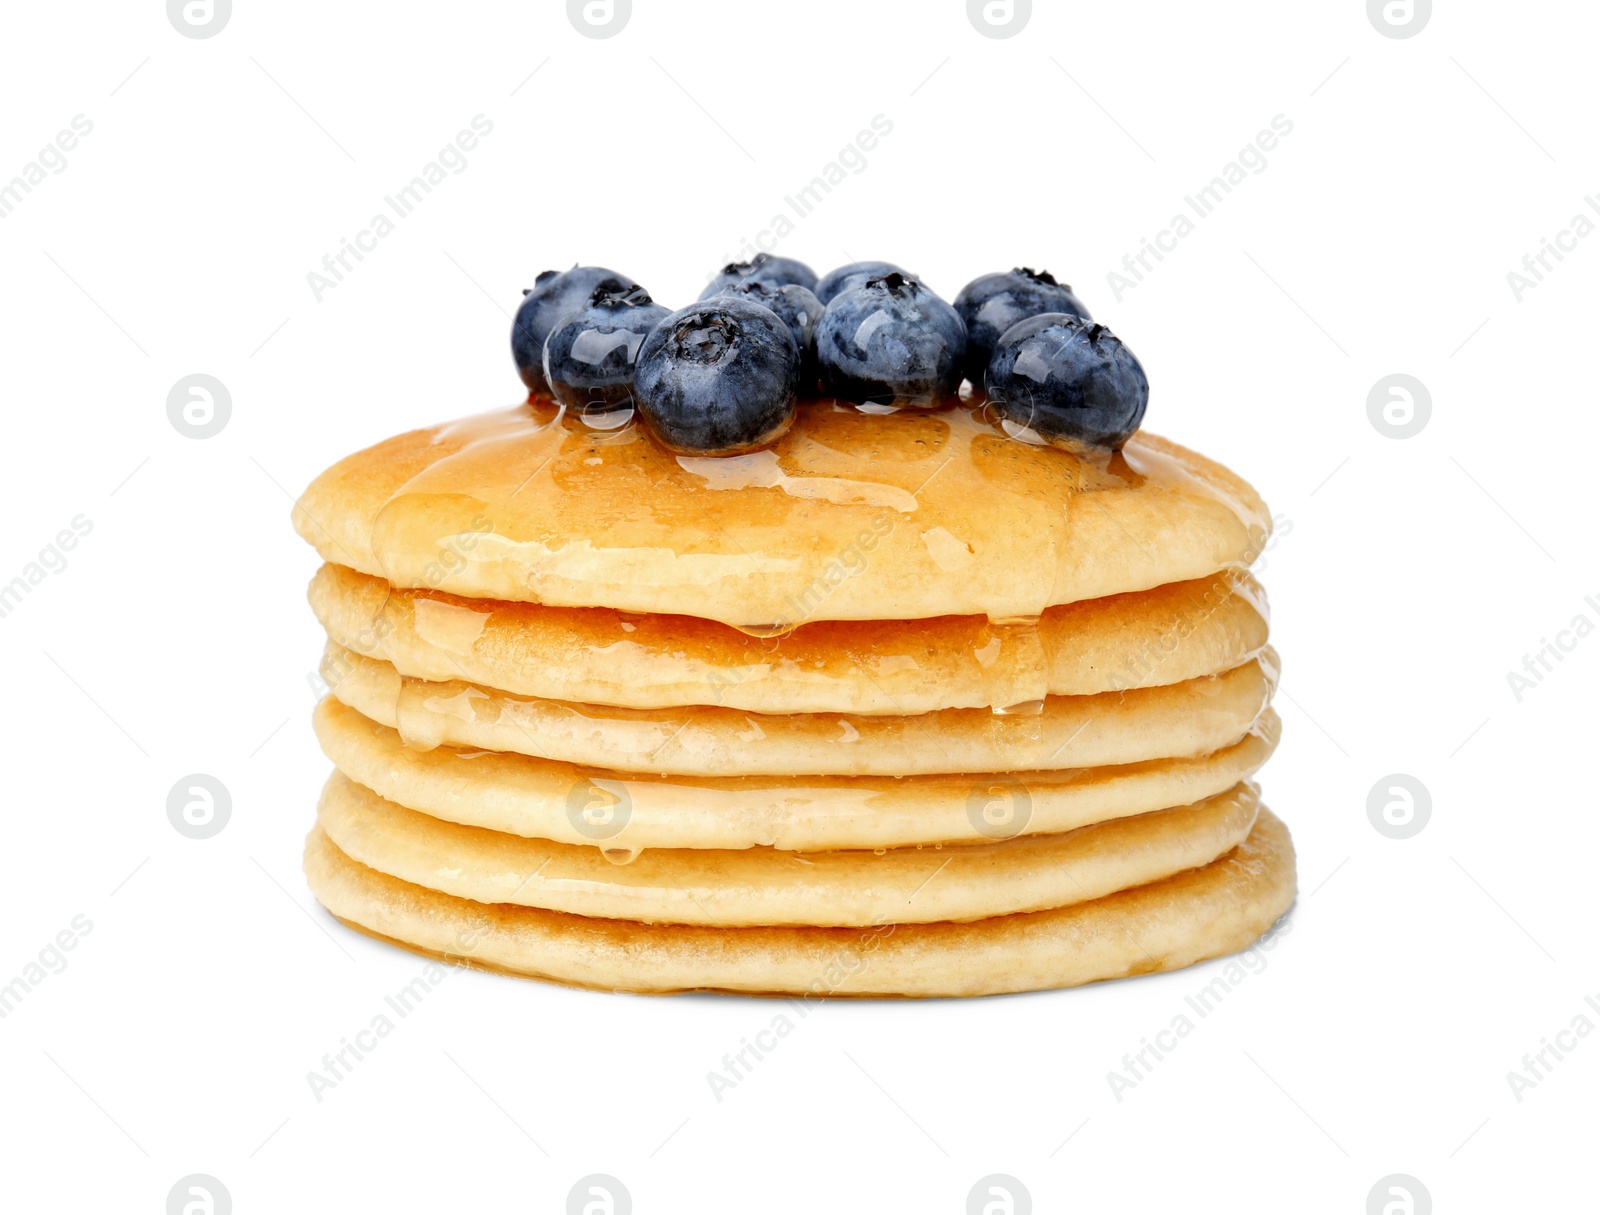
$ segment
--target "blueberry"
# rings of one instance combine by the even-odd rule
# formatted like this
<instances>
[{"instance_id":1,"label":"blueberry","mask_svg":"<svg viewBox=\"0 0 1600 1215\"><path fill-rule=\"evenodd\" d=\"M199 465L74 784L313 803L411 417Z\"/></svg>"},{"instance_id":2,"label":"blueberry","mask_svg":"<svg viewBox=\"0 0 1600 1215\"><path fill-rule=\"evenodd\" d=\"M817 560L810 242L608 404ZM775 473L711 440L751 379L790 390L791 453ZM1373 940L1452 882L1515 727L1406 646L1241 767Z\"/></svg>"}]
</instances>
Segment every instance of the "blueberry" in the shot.
<instances>
[{"instance_id":1,"label":"blueberry","mask_svg":"<svg viewBox=\"0 0 1600 1215\"><path fill-rule=\"evenodd\" d=\"M1043 313L1065 313L1091 319L1090 314L1068 285L1059 283L1049 272L1017 268L1008 272L983 275L966 285L954 300L954 306L967 326L968 344L964 375L976 386L981 386L987 363L996 343L1004 332L1019 321Z\"/></svg>"},{"instance_id":2,"label":"blueberry","mask_svg":"<svg viewBox=\"0 0 1600 1215\"><path fill-rule=\"evenodd\" d=\"M699 299L704 300L720 294L725 287L744 280L755 280L774 285L797 285L812 291L817 285L817 277L814 271L803 262L762 252L755 255L750 261L728 263L700 294Z\"/></svg>"},{"instance_id":3,"label":"blueberry","mask_svg":"<svg viewBox=\"0 0 1600 1215\"><path fill-rule=\"evenodd\" d=\"M521 378L531 393L547 392L549 388L543 372L543 348L550 331L569 313L585 305L594 288L604 279L615 279L628 286L634 286L632 279L601 267L576 267L564 272L548 270L538 274L535 287L527 292L514 320L512 336L512 353Z\"/></svg>"},{"instance_id":4,"label":"blueberry","mask_svg":"<svg viewBox=\"0 0 1600 1215\"><path fill-rule=\"evenodd\" d=\"M843 290L860 285L868 278L894 273L915 277L894 264L881 261L865 261L846 264L830 271L817 282L812 291L825 306Z\"/></svg>"},{"instance_id":5,"label":"blueberry","mask_svg":"<svg viewBox=\"0 0 1600 1215\"><path fill-rule=\"evenodd\" d=\"M954 309L915 279L893 271L840 293L827 305L817 331L817 355L824 393L854 401L931 406L953 393L959 384L966 337L964 324Z\"/></svg>"},{"instance_id":6,"label":"blueberry","mask_svg":"<svg viewBox=\"0 0 1600 1215\"><path fill-rule=\"evenodd\" d=\"M635 377L635 397L641 418L662 444L673 451L704 455L734 454L760 447L780 435L794 419L801 355L787 326L771 310L741 297L722 296L695 303L669 315L648 335L640 352Z\"/></svg>"},{"instance_id":7,"label":"blueberry","mask_svg":"<svg viewBox=\"0 0 1600 1215\"><path fill-rule=\"evenodd\" d=\"M1139 427L1147 408L1149 388L1145 372L1136 357L1108 328L1086 318L1062 313L1045 313L1019 322L1006 330L995 347L985 373L986 389L998 413L1009 421L1027 427L1051 441L1072 441L1118 450Z\"/></svg>"},{"instance_id":8,"label":"blueberry","mask_svg":"<svg viewBox=\"0 0 1600 1215\"><path fill-rule=\"evenodd\" d=\"M794 284L778 286L754 279L746 279L724 288L720 295L741 298L769 309L787 325L801 355L800 377L802 392L814 388L817 378L815 332L824 307L807 288Z\"/></svg>"},{"instance_id":9,"label":"blueberry","mask_svg":"<svg viewBox=\"0 0 1600 1215\"><path fill-rule=\"evenodd\" d=\"M654 302L643 288L612 277L598 283L583 307L564 316L546 339L542 368L554 401L582 414L601 414L631 404L636 358L645 337L669 311Z\"/></svg>"}]
</instances>

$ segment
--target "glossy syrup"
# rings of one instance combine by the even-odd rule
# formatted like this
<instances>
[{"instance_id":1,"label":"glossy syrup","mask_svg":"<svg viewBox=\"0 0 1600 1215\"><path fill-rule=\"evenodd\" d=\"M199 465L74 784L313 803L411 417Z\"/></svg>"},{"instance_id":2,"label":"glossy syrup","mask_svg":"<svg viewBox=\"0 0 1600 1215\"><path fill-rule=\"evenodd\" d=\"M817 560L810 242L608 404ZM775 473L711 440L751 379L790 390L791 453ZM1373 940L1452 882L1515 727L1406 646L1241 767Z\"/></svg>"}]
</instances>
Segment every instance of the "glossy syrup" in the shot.
<instances>
[{"instance_id":1,"label":"glossy syrup","mask_svg":"<svg viewBox=\"0 0 1600 1215\"><path fill-rule=\"evenodd\" d=\"M1138 436L1120 453L1084 453L1037 447L1010 437L959 400L939 409L872 414L826 401L806 402L794 427L767 450L723 458L673 456L650 440L635 421L601 431L538 400L427 431L425 447L413 440L387 474L401 485L374 513L371 545L377 564L395 585L437 588L482 597L706 616L761 634L786 631L807 620L953 614L1032 617L1055 603L1191 577L1235 560L1248 565L1249 533L1267 526L1258 502L1159 440ZM1166 568L1197 544L1224 547L1202 570ZM1194 530L1195 540L1163 534L1161 525ZM1104 503L1114 499L1123 515L1111 520ZM1133 536L1123 518L1149 534Z\"/></svg>"},{"instance_id":2,"label":"glossy syrup","mask_svg":"<svg viewBox=\"0 0 1600 1215\"><path fill-rule=\"evenodd\" d=\"M617 414L597 428L539 399L447 425L434 431L429 459L376 511L371 550L389 583L425 591L490 583L506 598L561 603L593 584L621 610L592 609L605 645L689 647L735 628L754 642L751 669L780 664L794 677L877 679L884 671L926 668L929 679L958 679L981 688L1000 728L1037 734L1049 666L1039 619L1060 596L1059 571L1084 518L1099 524L1099 492L1141 492L1155 501L1202 503L1203 510L1228 515L1242 536L1264 536L1268 523L1259 503L1197 476L1170 452L1137 436L1121 453L1086 453L1043 448L1007 435L972 401L953 401L940 409L877 414L829 401L805 402L795 427L772 447L740 457L676 457L654 443L635 420ZM891 636L883 621L828 618L858 610L848 597L856 578L890 542L922 555L930 587L979 584L998 618L973 613L941 620L934 651ZM417 627L445 650L472 645L483 614L474 602L440 594L438 607L415 602ZM399 692L395 718L412 746L438 745L424 715ZM723 593L699 613L695 588L738 586L742 580L760 585L748 598ZM794 554L809 547L832 553L820 580ZM1245 539L1233 564L1244 568L1255 555ZM449 711L472 712L470 696ZM675 585L652 584L667 569Z\"/></svg>"}]
</instances>

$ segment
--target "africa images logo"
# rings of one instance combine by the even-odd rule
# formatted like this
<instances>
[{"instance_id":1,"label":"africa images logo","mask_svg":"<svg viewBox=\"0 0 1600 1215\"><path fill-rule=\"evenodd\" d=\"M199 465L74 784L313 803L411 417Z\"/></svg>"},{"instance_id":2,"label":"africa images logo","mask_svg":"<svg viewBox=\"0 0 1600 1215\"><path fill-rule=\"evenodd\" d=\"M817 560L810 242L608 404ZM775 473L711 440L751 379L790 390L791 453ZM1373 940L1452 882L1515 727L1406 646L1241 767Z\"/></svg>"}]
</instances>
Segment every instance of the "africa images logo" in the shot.
<instances>
[{"instance_id":1,"label":"africa images logo","mask_svg":"<svg viewBox=\"0 0 1600 1215\"><path fill-rule=\"evenodd\" d=\"M976 1181L969 1191L966 1206L967 1215L1032 1215L1032 1196L1026 1186L1014 1176L1003 1174L990 1174Z\"/></svg>"},{"instance_id":2,"label":"africa images logo","mask_svg":"<svg viewBox=\"0 0 1600 1215\"><path fill-rule=\"evenodd\" d=\"M631 1195L626 1186L616 1177L605 1174L591 1174L579 1179L570 1189L566 1204L567 1215L631 1215L632 1208Z\"/></svg>"},{"instance_id":3,"label":"africa images logo","mask_svg":"<svg viewBox=\"0 0 1600 1215\"><path fill-rule=\"evenodd\" d=\"M621 33L630 20L632 8L631 0L568 0L567 13L569 21L577 32L585 37L593 39L606 39Z\"/></svg>"},{"instance_id":4,"label":"africa images logo","mask_svg":"<svg viewBox=\"0 0 1600 1215\"><path fill-rule=\"evenodd\" d=\"M1032 7L1031 0L968 0L967 7L968 19L977 32L990 39L1004 39L1012 37L1021 32L1031 19Z\"/></svg>"},{"instance_id":5,"label":"africa images logo","mask_svg":"<svg viewBox=\"0 0 1600 1215\"><path fill-rule=\"evenodd\" d=\"M1431 17L1431 0L1368 0L1367 9L1369 21L1377 31L1385 37L1399 40L1408 39L1422 32Z\"/></svg>"},{"instance_id":6,"label":"africa images logo","mask_svg":"<svg viewBox=\"0 0 1600 1215\"><path fill-rule=\"evenodd\" d=\"M168 0L167 13L169 21L177 32L188 38L200 40L207 39L221 32L231 18L232 0Z\"/></svg>"}]
</instances>

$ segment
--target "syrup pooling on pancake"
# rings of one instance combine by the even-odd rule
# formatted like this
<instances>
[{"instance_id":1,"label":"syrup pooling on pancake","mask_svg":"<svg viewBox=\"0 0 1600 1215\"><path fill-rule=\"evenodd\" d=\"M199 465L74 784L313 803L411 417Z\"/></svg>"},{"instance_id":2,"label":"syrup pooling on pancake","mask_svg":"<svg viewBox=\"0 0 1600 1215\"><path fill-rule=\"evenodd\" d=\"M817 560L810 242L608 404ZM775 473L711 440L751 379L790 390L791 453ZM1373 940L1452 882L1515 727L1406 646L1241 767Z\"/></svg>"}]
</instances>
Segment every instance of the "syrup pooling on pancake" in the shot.
<instances>
[{"instance_id":1,"label":"syrup pooling on pancake","mask_svg":"<svg viewBox=\"0 0 1600 1215\"><path fill-rule=\"evenodd\" d=\"M458 550L480 577L491 571L518 584L509 596L563 604L590 597L589 586L642 578L633 603L613 604L642 611L661 610L650 593L664 556L686 589L733 586L753 575L788 592L729 622L761 633L782 632L816 615L827 619L870 554L902 528L920 535L935 573L975 565L977 547L1000 555L1021 616L1047 601L1061 514L1006 484L974 485L979 467L972 441L990 433L958 409L941 416L875 417L828 403L810 403L805 420L772 448L742 456L690 457L664 453L637 425L600 436L570 415L548 419L526 406L461 422L441 433L442 446L456 450L425 467L382 506L373 530L373 548L391 584L417 584L416 555ZM921 526L925 493L929 506L957 491L1001 499L988 521L994 535L956 535L936 524ZM812 532L835 540L837 572L819 586L796 552L795 539ZM437 585L448 590L455 580L449 572Z\"/></svg>"},{"instance_id":2,"label":"syrup pooling on pancake","mask_svg":"<svg viewBox=\"0 0 1600 1215\"><path fill-rule=\"evenodd\" d=\"M1205 459L1141 431L1119 453L1075 454L1018 442L985 419L980 407L957 401L938 409L876 414L828 401L806 402L792 431L766 451L716 460L666 454L635 425L602 433L538 400L388 441L337 465L312 485L297 516L302 531L328 558L408 587L432 588L474 597L700 616L756 630L785 629L820 619L905 619L952 614L1017 619L1040 615L1049 605L1135 590L1250 565L1269 531L1265 509L1244 483Z\"/></svg>"}]
</instances>

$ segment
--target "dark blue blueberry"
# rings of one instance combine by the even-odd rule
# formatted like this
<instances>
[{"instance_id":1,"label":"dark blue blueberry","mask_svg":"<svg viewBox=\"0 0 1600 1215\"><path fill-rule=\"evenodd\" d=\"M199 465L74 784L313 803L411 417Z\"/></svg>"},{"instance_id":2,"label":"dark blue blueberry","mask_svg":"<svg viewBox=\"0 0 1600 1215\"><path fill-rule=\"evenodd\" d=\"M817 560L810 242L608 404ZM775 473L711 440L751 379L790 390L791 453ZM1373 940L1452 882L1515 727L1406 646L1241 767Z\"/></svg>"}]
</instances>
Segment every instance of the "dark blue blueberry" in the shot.
<instances>
[{"instance_id":1,"label":"dark blue blueberry","mask_svg":"<svg viewBox=\"0 0 1600 1215\"><path fill-rule=\"evenodd\" d=\"M609 277L595 286L585 306L567 314L550 333L544 346L543 371L554 401L582 414L600 414L631 405L636 358L646 336L669 312L665 307L655 304L643 288Z\"/></svg>"},{"instance_id":2,"label":"dark blue blueberry","mask_svg":"<svg viewBox=\"0 0 1600 1215\"><path fill-rule=\"evenodd\" d=\"M750 261L730 263L709 283L699 296L702 301L722 293L724 288L740 281L755 280L774 285L796 285L812 290L817 284L817 277L814 271L803 262L762 252L755 255Z\"/></svg>"},{"instance_id":3,"label":"dark blue blueberry","mask_svg":"<svg viewBox=\"0 0 1600 1215\"><path fill-rule=\"evenodd\" d=\"M776 438L794 419L801 357L787 326L769 309L740 297L722 296L696 303L669 315L648 335L640 352L635 379L635 399L641 418L662 444L673 451L703 455L734 454L760 447Z\"/></svg>"},{"instance_id":4,"label":"dark blue blueberry","mask_svg":"<svg viewBox=\"0 0 1600 1215\"><path fill-rule=\"evenodd\" d=\"M881 261L863 261L846 264L831 270L818 281L813 289L814 293L825 306L842 291L862 284L867 278L896 273L914 277L894 264Z\"/></svg>"},{"instance_id":5,"label":"dark blue blueberry","mask_svg":"<svg viewBox=\"0 0 1600 1215\"><path fill-rule=\"evenodd\" d=\"M801 388L802 392L814 389L817 377L815 336L817 324L823 314L823 306L811 291L800 285L776 286L762 281L747 279L726 287L721 295L742 298L769 309L787 325L801 355Z\"/></svg>"},{"instance_id":6,"label":"dark blue blueberry","mask_svg":"<svg viewBox=\"0 0 1600 1215\"><path fill-rule=\"evenodd\" d=\"M967 326L968 344L964 375L977 387L981 386L989 358L1000 336L1017 322L1042 313L1064 313L1091 319L1090 314L1068 285L1059 283L1049 272L1017 267L1011 271L984 275L967 284L954 300L954 306Z\"/></svg>"},{"instance_id":7,"label":"dark blue blueberry","mask_svg":"<svg viewBox=\"0 0 1600 1215\"><path fill-rule=\"evenodd\" d=\"M1105 326L1079 316L1049 312L1023 320L1007 330L996 345L985 373L986 390L999 415L1012 422L1029 428L1049 440L1075 442L1118 450L1141 425L1148 401L1149 387L1145 372L1134 354Z\"/></svg>"},{"instance_id":8,"label":"dark blue blueberry","mask_svg":"<svg viewBox=\"0 0 1600 1215\"><path fill-rule=\"evenodd\" d=\"M824 393L852 401L931 406L955 392L960 382L966 339L964 323L954 309L915 279L893 271L840 293L827 305L817 331L817 356Z\"/></svg>"},{"instance_id":9,"label":"dark blue blueberry","mask_svg":"<svg viewBox=\"0 0 1600 1215\"><path fill-rule=\"evenodd\" d=\"M564 272L547 270L538 275L535 288L527 291L513 323L512 352L521 378L531 393L549 391L543 370L543 348L550 331L569 313L585 305L591 293L602 280L615 279L628 286L635 285L631 279L602 267L576 267Z\"/></svg>"}]
</instances>

